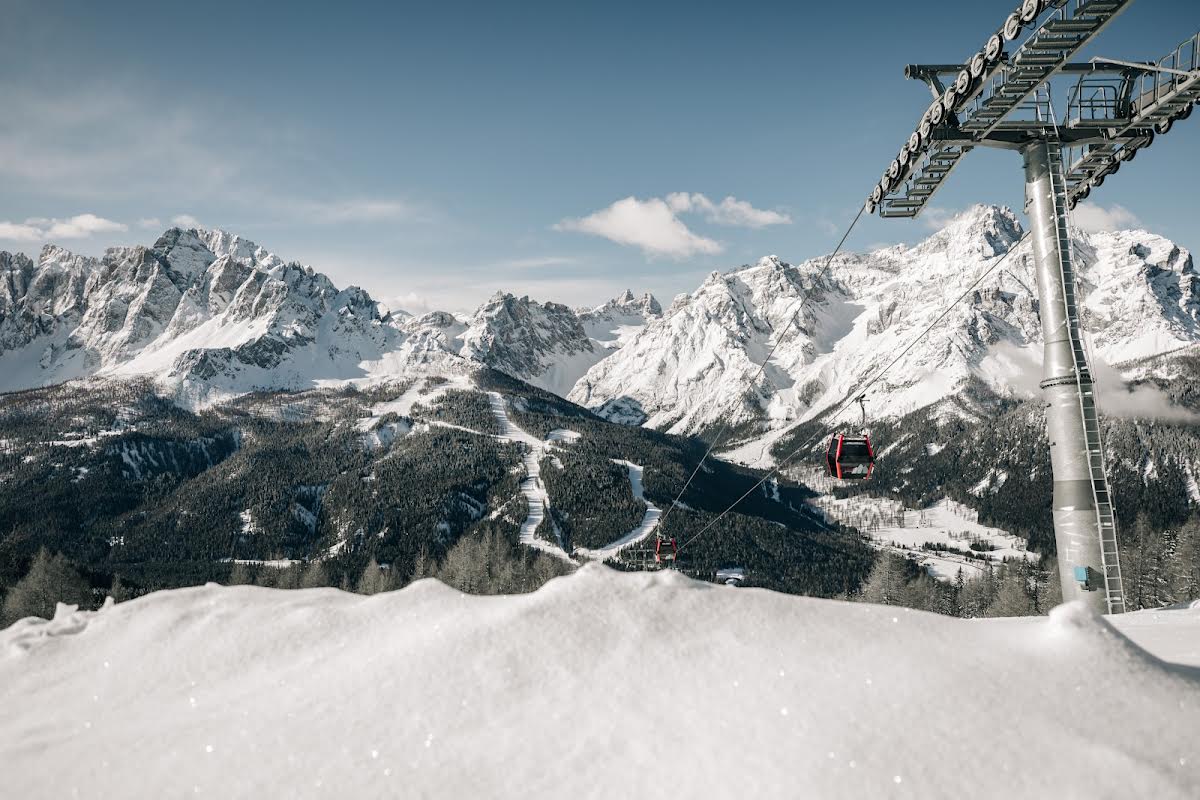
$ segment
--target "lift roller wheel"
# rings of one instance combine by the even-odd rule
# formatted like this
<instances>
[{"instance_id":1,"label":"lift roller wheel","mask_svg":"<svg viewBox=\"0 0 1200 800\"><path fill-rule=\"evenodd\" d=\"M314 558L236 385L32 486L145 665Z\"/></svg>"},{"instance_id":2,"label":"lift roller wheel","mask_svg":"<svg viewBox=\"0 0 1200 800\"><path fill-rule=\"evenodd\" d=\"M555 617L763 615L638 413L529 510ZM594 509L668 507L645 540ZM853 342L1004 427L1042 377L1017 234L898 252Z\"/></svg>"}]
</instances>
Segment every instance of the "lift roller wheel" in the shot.
<instances>
[{"instance_id":1,"label":"lift roller wheel","mask_svg":"<svg viewBox=\"0 0 1200 800\"><path fill-rule=\"evenodd\" d=\"M870 197L870 203L873 205L877 205L881 200L884 193L883 188L877 184L872 190Z\"/></svg>"},{"instance_id":2,"label":"lift roller wheel","mask_svg":"<svg viewBox=\"0 0 1200 800\"><path fill-rule=\"evenodd\" d=\"M966 96L973 85L974 81L969 69L963 69L958 74L955 81L954 88L957 94L961 98Z\"/></svg>"},{"instance_id":3,"label":"lift roller wheel","mask_svg":"<svg viewBox=\"0 0 1200 800\"><path fill-rule=\"evenodd\" d=\"M893 160L889 165L887 169L887 175L890 182L894 183L897 179L903 167L901 163L897 160Z\"/></svg>"},{"instance_id":4,"label":"lift roller wheel","mask_svg":"<svg viewBox=\"0 0 1200 800\"><path fill-rule=\"evenodd\" d=\"M981 78L985 72L987 67L987 59L984 53L980 52L975 54L971 59L968 66L968 70L972 79L977 80Z\"/></svg>"},{"instance_id":5,"label":"lift roller wheel","mask_svg":"<svg viewBox=\"0 0 1200 800\"><path fill-rule=\"evenodd\" d=\"M945 118L946 112L941 97L930 106L925 115L931 126L935 128L941 124Z\"/></svg>"},{"instance_id":6,"label":"lift roller wheel","mask_svg":"<svg viewBox=\"0 0 1200 800\"><path fill-rule=\"evenodd\" d=\"M983 52L986 59L989 65L993 65L997 63L1002 53L1003 43L1004 40L1000 34L994 34L988 39Z\"/></svg>"},{"instance_id":7,"label":"lift roller wheel","mask_svg":"<svg viewBox=\"0 0 1200 800\"><path fill-rule=\"evenodd\" d=\"M927 116L920 122L917 133L921 140L925 145L929 144L932 134L933 126Z\"/></svg>"},{"instance_id":8,"label":"lift roller wheel","mask_svg":"<svg viewBox=\"0 0 1200 800\"><path fill-rule=\"evenodd\" d=\"M1009 42L1015 41L1021 34L1023 29L1020 17L1017 13L1012 13L1006 20L1002 28L1002 34L1005 40Z\"/></svg>"},{"instance_id":9,"label":"lift roller wheel","mask_svg":"<svg viewBox=\"0 0 1200 800\"><path fill-rule=\"evenodd\" d=\"M958 93L955 85L951 85L941 97L941 103L944 113L947 118L954 113L962 95Z\"/></svg>"},{"instance_id":10,"label":"lift roller wheel","mask_svg":"<svg viewBox=\"0 0 1200 800\"><path fill-rule=\"evenodd\" d=\"M918 127L918 130L913 132L910 136L908 142L908 146L909 150L914 156L921 151L923 142L927 137L923 136Z\"/></svg>"},{"instance_id":11,"label":"lift roller wheel","mask_svg":"<svg viewBox=\"0 0 1200 800\"><path fill-rule=\"evenodd\" d=\"M1018 13L1023 24L1030 24L1039 16L1045 5L1044 0L1024 0Z\"/></svg>"},{"instance_id":12,"label":"lift roller wheel","mask_svg":"<svg viewBox=\"0 0 1200 800\"><path fill-rule=\"evenodd\" d=\"M1153 127L1155 132L1160 135L1167 134L1171 129L1173 125L1173 120L1169 118L1155 123Z\"/></svg>"}]
</instances>

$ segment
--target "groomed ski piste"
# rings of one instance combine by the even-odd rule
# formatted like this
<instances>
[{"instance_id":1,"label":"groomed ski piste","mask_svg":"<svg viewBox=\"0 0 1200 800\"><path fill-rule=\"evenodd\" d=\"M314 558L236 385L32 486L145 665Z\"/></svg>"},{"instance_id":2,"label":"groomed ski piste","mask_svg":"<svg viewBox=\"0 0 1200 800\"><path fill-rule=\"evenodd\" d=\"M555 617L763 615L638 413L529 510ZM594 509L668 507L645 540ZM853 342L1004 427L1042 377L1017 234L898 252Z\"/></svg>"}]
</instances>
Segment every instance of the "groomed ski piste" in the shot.
<instances>
[{"instance_id":1,"label":"groomed ski piste","mask_svg":"<svg viewBox=\"0 0 1200 800\"><path fill-rule=\"evenodd\" d=\"M1098 619L1079 606L1060 606L1049 617L967 621L898 608L815 599L695 582L676 573L621 573L590 563L529 596L466 596L430 579L391 593L363 597L333 589L299 590L209 586L160 592L91 613L63 608L52 622L28 618L0 632L0 769L7 797L501 797L1009 798L1014 797L1195 798L1200 788L1200 608L1181 608Z\"/></svg>"},{"instance_id":2,"label":"groomed ski piste","mask_svg":"<svg viewBox=\"0 0 1200 800\"><path fill-rule=\"evenodd\" d=\"M577 563L559 544L536 535L547 515L551 499L541 478L541 460L560 443L577 441L581 434L567 429L554 429L542 440L513 423L508 414L506 396L490 390L486 395L499 432L493 438L521 445L524 451L522 459L524 475L519 489L527 504L526 518L520 524L518 536L520 543L566 561ZM474 382L466 375L457 375L432 386L418 379L395 399L374 405L369 416L357 421L365 447L373 448L390 444L394 437L407 434L410 429L402 423L381 424L386 415L410 416L416 403L431 404L451 389L478 391ZM645 540L657 527L662 512L645 497L643 486L643 466L615 458L615 462L627 469L632 495L647 506L644 516L637 526L602 548L579 548L574 553L583 558L601 560L615 556L622 550ZM416 429L426 426L446 427L482 436L493 435L454 424L435 420L416 423Z\"/></svg>"},{"instance_id":3,"label":"groomed ski piste","mask_svg":"<svg viewBox=\"0 0 1200 800\"><path fill-rule=\"evenodd\" d=\"M646 510L639 525L622 537L602 548L593 549L579 548L576 552L585 557L602 561L616 556L621 550L644 541L658 527L662 511L645 497L643 481L643 467L628 461L616 460L613 461L627 468L633 496L646 504Z\"/></svg>"},{"instance_id":4,"label":"groomed ski piste","mask_svg":"<svg viewBox=\"0 0 1200 800\"><path fill-rule=\"evenodd\" d=\"M540 477L540 462L550 442L568 440L578 435L573 432L561 430L551 431L544 442L511 422L508 416L504 397L497 392L487 392L491 409L500 431L498 438L507 441L519 443L525 446L523 461L525 476L521 484L521 491L527 502L527 515L519 530L520 543L569 561L570 558L560 546L537 537L536 532L544 521L549 501L549 495Z\"/></svg>"}]
</instances>

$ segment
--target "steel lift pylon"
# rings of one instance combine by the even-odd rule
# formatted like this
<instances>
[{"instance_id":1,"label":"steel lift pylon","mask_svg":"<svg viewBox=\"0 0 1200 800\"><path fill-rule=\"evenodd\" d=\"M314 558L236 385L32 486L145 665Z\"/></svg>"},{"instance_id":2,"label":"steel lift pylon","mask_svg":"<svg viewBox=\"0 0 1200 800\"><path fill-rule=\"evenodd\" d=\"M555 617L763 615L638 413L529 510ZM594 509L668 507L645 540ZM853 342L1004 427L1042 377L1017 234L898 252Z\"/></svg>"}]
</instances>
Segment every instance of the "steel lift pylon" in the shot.
<instances>
[{"instance_id":1,"label":"steel lift pylon","mask_svg":"<svg viewBox=\"0 0 1200 800\"><path fill-rule=\"evenodd\" d=\"M1102 614L1125 611L1116 522L1106 471L1103 440L1076 295L1076 261L1069 232L1070 209L1177 122L1188 117L1200 99L1200 33L1160 60L1146 63L1097 58L1081 64L1068 61L1131 4L1133 0L1024 0L976 54L960 65L909 65L904 74L928 83L935 99L868 198L866 210L886 218L917 217L966 153L979 146L1016 150L1022 154L1044 343L1042 387L1054 483L1053 518L1064 601L1081 600ZM1053 108L1051 79L1075 78L1061 122Z\"/></svg>"}]
</instances>

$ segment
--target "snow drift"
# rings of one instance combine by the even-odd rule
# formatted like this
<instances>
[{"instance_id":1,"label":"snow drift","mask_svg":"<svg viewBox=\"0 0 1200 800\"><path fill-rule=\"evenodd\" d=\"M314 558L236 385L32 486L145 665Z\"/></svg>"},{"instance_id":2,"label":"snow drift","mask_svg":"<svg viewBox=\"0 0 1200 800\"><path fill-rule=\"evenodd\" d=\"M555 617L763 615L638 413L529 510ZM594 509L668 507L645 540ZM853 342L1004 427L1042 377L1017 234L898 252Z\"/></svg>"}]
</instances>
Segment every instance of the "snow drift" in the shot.
<instances>
[{"instance_id":1,"label":"snow drift","mask_svg":"<svg viewBox=\"0 0 1200 800\"><path fill-rule=\"evenodd\" d=\"M1198 653L1200 610L1140 613L1108 622L1066 605L1047 619L964 621L900 609L811 599L695 583L674 574L621 574L591 565L528 596L464 596L434 581L421 581L399 592L366 597L329 590L286 591L213 585L158 593L94 613L62 611L54 621L23 620L0 634L0 767L10 797L118 796L319 797L667 797L724 796L813 797L1195 797L1200 790L1200 669L1161 662L1119 632L1174 631L1156 642Z\"/></svg>"}]
</instances>

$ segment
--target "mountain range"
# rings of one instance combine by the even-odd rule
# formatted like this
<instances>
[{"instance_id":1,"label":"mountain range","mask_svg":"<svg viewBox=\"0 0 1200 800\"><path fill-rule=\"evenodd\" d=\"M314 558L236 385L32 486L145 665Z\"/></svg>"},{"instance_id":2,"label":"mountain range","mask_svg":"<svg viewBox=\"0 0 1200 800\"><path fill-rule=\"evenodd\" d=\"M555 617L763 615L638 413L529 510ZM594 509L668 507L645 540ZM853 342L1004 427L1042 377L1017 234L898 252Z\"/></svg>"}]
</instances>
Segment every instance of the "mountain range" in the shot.
<instances>
[{"instance_id":1,"label":"mountain range","mask_svg":"<svg viewBox=\"0 0 1200 800\"><path fill-rule=\"evenodd\" d=\"M224 231L171 228L150 247L118 247L95 259L47 245L36 260L0 252L0 391L23 389L85 376L115 377L152 376L162 391L184 406L200 407L254 390L298 390L489 367L580 404L613 421L683 434L702 434L728 422L742 441L770 440L834 407L882 367L1000 258L1005 261L892 367L866 398L870 417L895 417L929 406L978 418L987 412L966 389L980 384L1001 397L1033 397L1040 374L1040 330L1031 251L1017 216L1007 208L976 205L922 242L789 264L774 255L724 273L714 272L693 292L678 296L665 312L653 296L625 293L596 308L578 309L499 292L471 314L386 312L359 287L339 289L325 276ZM1107 380L1117 411L1131 406L1111 365L1138 379L1171 374L1162 354L1183 354L1200 341L1200 283L1190 251L1160 236L1139 230L1075 234L1084 323L1090 331L1095 372Z\"/></svg>"}]
</instances>

